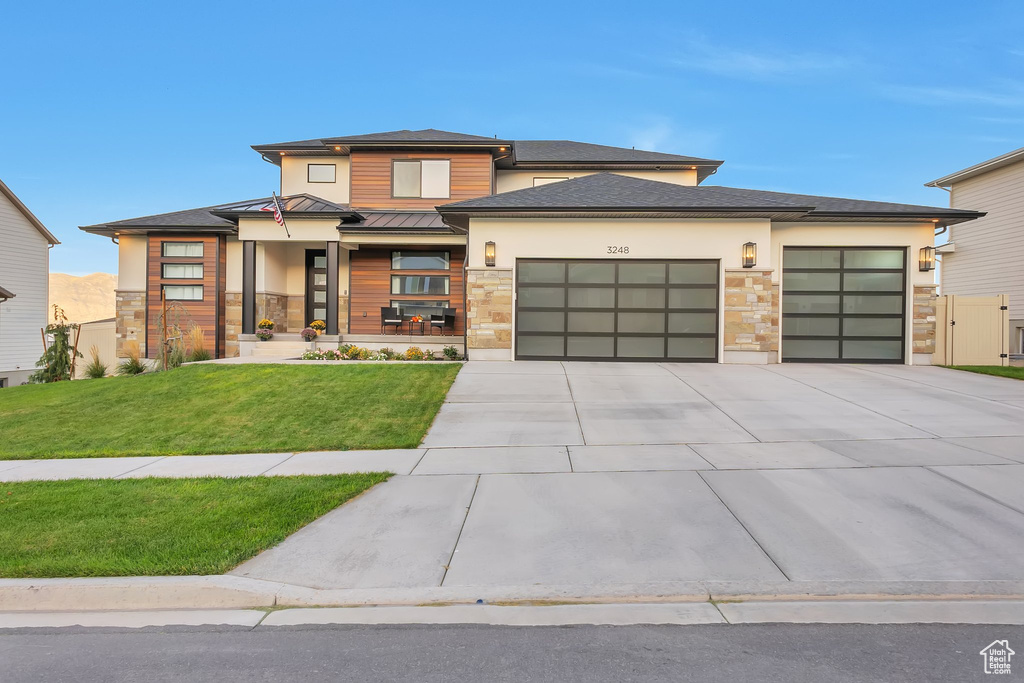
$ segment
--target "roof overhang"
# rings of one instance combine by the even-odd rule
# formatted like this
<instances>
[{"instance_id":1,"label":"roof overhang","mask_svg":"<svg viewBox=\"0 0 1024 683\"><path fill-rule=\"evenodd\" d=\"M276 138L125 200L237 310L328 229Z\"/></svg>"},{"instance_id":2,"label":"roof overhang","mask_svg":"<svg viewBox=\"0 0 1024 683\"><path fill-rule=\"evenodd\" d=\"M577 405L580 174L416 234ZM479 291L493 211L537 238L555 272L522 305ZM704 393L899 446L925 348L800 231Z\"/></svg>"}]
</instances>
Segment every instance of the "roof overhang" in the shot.
<instances>
[{"instance_id":1,"label":"roof overhang","mask_svg":"<svg viewBox=\"0 0 1024 683\"><path fill-rule=\"evenodd\" d=\"M0 286L0 303L7 300L15 297L16 295L8 290Z\"/></svg>"},{"instance_id":2,"label":"roof overhang","mask_svg":"<svg viewBox=\"0 0 1024 683\"><path fill-rule=\"evenodd\" d=\"M1024 147L1018 149L961 170L926 183L925 187L938 187L943 188L948 187L957 182L965 180L1024 160Z\"/></svg>"},{"instance_id":3,"label":"roof overhang","mask_svg":"<svg viewBox=\"0 0 1024 683\"><path fill-rule=\"evenodd\" d=\"M718 161L684 162L679 161L651 162L626 161L620 162L552 161L521 161L508 159L496 163L496 167L501 170L548 171L575 171L579 170L594 171L607 171L611 172L637 170L659 171L668 170L696 170L698 184L715 173L724 162Z\"/></svg>"},{"instance_id":4,"label":"roof overhang","mask_svg":"<svg viewBox=\"0 0 1024 683\"><path fill-rule=\"evenodd\" d=\"M7 197L15 207L47 241L51 245L56 245L61 243L42 223L13 192L3 181L0 181L0 193Z\"/></svg>"},{"instance_id":5,"label":"roof overhang","mask_svg":"<svg viewBox=\"0 0 1024 683\"><path fill-rule=\"evenodd\" d=\"M311 157L336 156L349 156L353 150L371 150L375 151L398 150L442 151L453 150L484 150L494 154L507 153L513 143L507 140L481 141L413 141L405 142L391 141L369 142L355 142L326 138L320 141L321 146L303 145L290 146L286 144L254 145L250 147L262 155L265 160L280 166L282 157L289 156Z\"/></svg>"},{"instance_id":6,"label":"roof overhang","mask_svg":"<svg viewBox=\"0 0 1024 683\"><path fill-rule=\"evenodd\" d=\"M781 209L777 207L741 209L689 208L647 208L643 207L627 208L574 208L554 209L547 206L530 209L517 208L513 209L463 210L439 211L445 223L461 231L468 231L470 218L524 218L533 219L542 218L565 219L675 219L679 220L694 219L754 219L784 221L795 221L806 215L806 209L792 208Z\"/></svg>"},{"instance_id":7,"label":"roof overhang","mask_svg":"<svg viewBox=\"0 0 1024 683\"><path fill-rule=\"evenodd\" d=\"M87 226L80 226L80 230L92 234L109 237L116 237L122 235L145 235L151 233L190 234L218 234L229 235L237 233L237 227L222 224L214 226L190 225L185 226L121 225L114 226L102 224Z\"/></svg>"}]
</instances>

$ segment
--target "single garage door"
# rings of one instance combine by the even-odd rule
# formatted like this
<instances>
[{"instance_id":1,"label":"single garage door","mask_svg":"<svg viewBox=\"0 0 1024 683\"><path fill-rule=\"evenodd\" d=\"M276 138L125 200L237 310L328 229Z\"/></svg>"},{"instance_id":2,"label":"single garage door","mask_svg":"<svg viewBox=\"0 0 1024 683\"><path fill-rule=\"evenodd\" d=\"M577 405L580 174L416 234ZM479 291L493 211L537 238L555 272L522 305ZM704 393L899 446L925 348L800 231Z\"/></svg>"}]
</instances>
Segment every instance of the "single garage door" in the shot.
<instances>
[{"instance_id":1,"label":"single garage door","mask_svg":"<svg viewBox=\"0 0 1024 683\"><path fill-rule=\"evenodd\" d=\"M783 251L782 334L782 360L798 362L903 362L905 345L906 275L906 250L897 248L803 248L785 247Z\"/></svg>"},{"instance_id":2,"label":"single garage door","mask_svg":"<svg viewBox=\"0 0 1024 683\"><path fill-rule=\"evenodd\" d=\"M519 259L516 270L516 358L526 360L717 361L719 264L717 260L555 260Z\"/></svg>"}]
</instances>

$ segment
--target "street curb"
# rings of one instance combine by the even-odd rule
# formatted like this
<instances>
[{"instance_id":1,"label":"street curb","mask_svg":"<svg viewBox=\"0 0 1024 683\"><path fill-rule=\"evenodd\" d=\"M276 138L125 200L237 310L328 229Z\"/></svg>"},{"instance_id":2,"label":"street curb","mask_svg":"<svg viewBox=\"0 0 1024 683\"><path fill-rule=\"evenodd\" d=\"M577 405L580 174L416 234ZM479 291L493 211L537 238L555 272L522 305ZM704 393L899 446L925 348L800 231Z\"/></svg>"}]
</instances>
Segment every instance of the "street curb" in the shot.
<instances>
[{"instance_id":1,"label":"street curb","mask_svg":"<svg viewBox=\"0 0 1024 683\"><path fill-rule=\"evenodd\" d=\"M248 608L392 605L431 605L485 603L502 604L623 603L793 601L1024 600L1024 581L934 581L680 582L562 586L437 587L350 589L322 589L229 575L210 576L78 578L63 579L0 579L0 611L59 611Z\"/></svg>"}]
</instances>

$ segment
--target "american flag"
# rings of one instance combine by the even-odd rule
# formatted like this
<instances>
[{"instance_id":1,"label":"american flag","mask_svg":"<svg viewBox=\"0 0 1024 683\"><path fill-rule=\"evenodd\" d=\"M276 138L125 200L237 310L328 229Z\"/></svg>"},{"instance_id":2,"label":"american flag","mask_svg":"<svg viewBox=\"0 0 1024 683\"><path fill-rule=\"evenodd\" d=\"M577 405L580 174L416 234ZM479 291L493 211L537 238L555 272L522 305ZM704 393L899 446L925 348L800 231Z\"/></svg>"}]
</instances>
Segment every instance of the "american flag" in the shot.
<instances>
[{"instance_id":1,"label":"american flag","mask_svg":"<svg viewBox=\"0 0 1024 683\"><path fill-rule=\"evenodd\" d=\"M276 192L272 194L272 206L267 206L262 208L261 211L273 211L273 218L279 225L285 228L286 233L290 238L290 232L289 232L283 216L283 210L281 206L279 198L277 197Z\"/></svg>"}]
</instances>

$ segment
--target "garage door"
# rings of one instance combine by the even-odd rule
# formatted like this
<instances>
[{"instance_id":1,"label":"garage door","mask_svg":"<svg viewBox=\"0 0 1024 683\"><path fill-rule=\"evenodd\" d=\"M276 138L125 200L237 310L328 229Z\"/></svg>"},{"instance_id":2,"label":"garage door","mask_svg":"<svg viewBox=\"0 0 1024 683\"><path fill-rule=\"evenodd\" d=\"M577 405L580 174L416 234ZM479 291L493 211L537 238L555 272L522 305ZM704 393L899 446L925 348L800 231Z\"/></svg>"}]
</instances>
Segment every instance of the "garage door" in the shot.
<instances>
[{"instance_id":1,"label":"garage door","mask_svg":"<svg viewBox=\"0 0 1024 683\"><path fill-rule=\"evenodd\" d=\"M717 360L719 263L715 260L520 260L516 264L516 358L542 360L700 361L713 362Z\"/></svg>"},{"instance_id":2,"label":"garage door","mask_svg":"<svg viewBox=\"0 0 1024 683\"><path fill-rule=\"evenodd\" d=\"M783 253L782 334L782 361L825 362L903 362L905 342L906 250L889 248L785 248Z\"/></svg>"}]
</instances>

